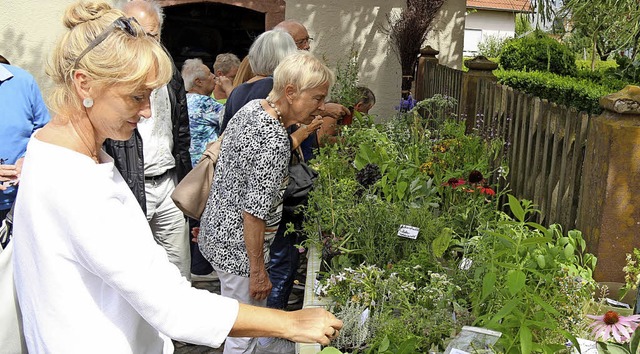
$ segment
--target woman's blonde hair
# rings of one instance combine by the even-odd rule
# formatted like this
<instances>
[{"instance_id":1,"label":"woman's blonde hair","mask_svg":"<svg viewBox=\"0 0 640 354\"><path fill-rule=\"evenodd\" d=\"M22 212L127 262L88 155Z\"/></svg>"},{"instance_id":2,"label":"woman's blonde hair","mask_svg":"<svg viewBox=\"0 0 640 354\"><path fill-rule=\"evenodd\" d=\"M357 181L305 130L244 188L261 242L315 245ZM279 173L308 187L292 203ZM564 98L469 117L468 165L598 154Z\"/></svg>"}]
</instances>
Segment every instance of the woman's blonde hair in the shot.
<instances>
[{"instance_id":1,"label":"woman's blonde hair","mask_svg":"<svg viewBox=\"0 0 640 354\"><path fill-rule=\"evenodd\" d=\"M304 51L298 51L284 58L276 68L273 75L273 88L268 97L273 102L279 100L284 94L285 87L291 83L296 89L299 92L318 87L326 83L331 87L335 80L334 74L324 63L308 52Z\"/></svg>"},{"instance_id":2,"label":"woman's blonde hair","mask_svg":"<svg viewBox=\"0 0 640 354\"><path fill-rule=\"evenodd\" d=\"M247 81L255 76L251 68L248 56L245 56L240 65L237 72L233 82L233 86L234 88Z\"/></svg>"},{"instance_id":3,"label":"woman's blonde hair","mask_svg":"<svg viewBox=\"0 0 640 354\"><path fill-rule=\"evenodd\" d=\"M156 40L146 35L143 28L135 21L130 21L137 36L133 36L117 27L99 44L89 51L76 63L80 54L89 47L90 43L120 17L125 17L124 13L103 2L89 2L81 1L68 7L63 18L63 25L69 29L57 44L47 65L46 72L53 79L55 86L48 100L50 108L55 113L69 112L81 108L81 98L77 95L73 82L73 75L76 70L82 70L90 77L99 89L117 85L135 91L142 88L154 89L167 83L171 78L173 67L167 54ZM148 75L152 70L156 75L149 81Z\"/></svg>"}]
</instances>

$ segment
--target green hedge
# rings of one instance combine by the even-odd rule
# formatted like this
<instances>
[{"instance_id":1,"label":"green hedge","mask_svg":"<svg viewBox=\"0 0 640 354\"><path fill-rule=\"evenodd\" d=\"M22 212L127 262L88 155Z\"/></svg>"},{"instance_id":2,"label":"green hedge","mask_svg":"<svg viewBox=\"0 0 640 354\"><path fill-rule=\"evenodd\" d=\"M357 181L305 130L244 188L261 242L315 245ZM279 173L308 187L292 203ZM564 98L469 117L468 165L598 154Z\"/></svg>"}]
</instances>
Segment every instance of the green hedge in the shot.
<instances>
[{"instance_id":1,"label":"green hedge","mask_svg":"<svg viewBox=\"0 0 640 354\"><path fill-rule=\"evenodd\" d=\"M510 40L503 46L500 55L500 66L506 70L539 71L546 71L562 75L575 75L577 71L574 53L566 46L542 32L536 32L527 36Z\"/></svg>"},{"instance_id":2,"label":"green hedge","mask_svg":"<svg viewBox=\"0 0 640 354\"><path fill-rule=\"evenodd\" d=\"M494 73L500 83L541 98L547 99L558 104L575 107L580 111L586 111L592 113L599 113L602 111L598 102L600 97L611 93L618 90L593 83L587 80L553 74L545 72L526 72L507 70L496 70Z\"/></svg>"},{"instance_id":3,"label":"green hedge","mask_svg":"<svg viewBox=\"0 0 640 354\"><path fill-rule=\"evenodd\" d=\"M603 72L608 69L612 68L613 69L617 69L618 65L615 60L608 60L606 61L596 60L595 65L595 71ZM577 59L576 63L578 70L587 70L591 71L591 60L587 60Z\"/></svg>"}]
</instances>

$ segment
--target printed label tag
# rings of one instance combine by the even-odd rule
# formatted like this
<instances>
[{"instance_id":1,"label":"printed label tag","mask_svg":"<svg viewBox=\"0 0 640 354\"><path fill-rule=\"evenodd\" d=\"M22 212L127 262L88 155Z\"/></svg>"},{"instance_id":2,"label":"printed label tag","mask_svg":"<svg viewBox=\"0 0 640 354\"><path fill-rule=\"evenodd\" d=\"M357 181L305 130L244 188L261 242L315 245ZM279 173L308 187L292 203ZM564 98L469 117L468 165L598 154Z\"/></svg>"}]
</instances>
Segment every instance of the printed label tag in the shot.
<instances>
[{"instance_id":1,"label":"printed label tag","mask_svg":"<svg viewBox=\"0 0 640 354\"><path fill-rule=\"evenodd\" d=\"M587 340L581 338L577 338L578 343L582 354L598 354L598 352L597 345L595 341ZM578 353L578 350L575 348L573 348L573 353Z\"/></svg>"},{"instance_id":2,"label":"printed label tag","mask_svg":"<svg viewBox=\"0 0 640 354\"><path fill-rule=\"evenodd\" d=\"M453 348L452 348L450 352L450 354L470 354L470 353L465 351Z\"/></svg>"},{"instance_id":3,"label":"printed label tag","mask_svg":"<svg viewBox=\"0 0 640 354\"><path fill-rule=\"evenodd\" d=\"M605 299L608 304L612 306L625 308L630 309L630 308L629 304L628 304L618 301L608 298Z\"/></svg>"},{"instance_id":4,"label":"printed label tag","mask_svg":"<svg viewBox=\"0 0 640 354\"><path fill-rule=\"evenodd\" d=\"M399 231L398 232L398 236L407 238L416 240L420 229L419 228L408 225L400 225Z\"/></svg>"}]
</instances>

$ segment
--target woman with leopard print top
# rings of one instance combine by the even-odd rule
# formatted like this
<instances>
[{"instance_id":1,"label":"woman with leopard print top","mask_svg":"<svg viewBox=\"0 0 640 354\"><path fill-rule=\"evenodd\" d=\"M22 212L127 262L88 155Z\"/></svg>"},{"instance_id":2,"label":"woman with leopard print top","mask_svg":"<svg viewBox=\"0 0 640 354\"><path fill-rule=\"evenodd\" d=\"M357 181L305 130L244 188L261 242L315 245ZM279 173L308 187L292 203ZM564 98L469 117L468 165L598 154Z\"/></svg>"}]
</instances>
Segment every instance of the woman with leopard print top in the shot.
<instances>
[{"instance_id":1,"label":"woman with leopard print top","mask_svg":"<svg viewBox=\"0 0 640 354\"><path fill-rule=\"evenodd\" d=\"M251 305L265 306L267 297L271 290L271 285L265 264L268 262L269 246L278 227L282 211L282 195L288 183L288 166L291 148L286 128L297 123L308 124L323 113L325 100L334 81L334 75L322 62L307 52L297 52L284 58L275 70L273 88L266 99L257 99L249 102L232 117L226 130L208 202L201 219L200 233L198 240L201 252L211 263L220 278L221 294ZM243 338L227 338L224 353L252 352L257 343L257 339Z\"/></svg>"}]
</instances>

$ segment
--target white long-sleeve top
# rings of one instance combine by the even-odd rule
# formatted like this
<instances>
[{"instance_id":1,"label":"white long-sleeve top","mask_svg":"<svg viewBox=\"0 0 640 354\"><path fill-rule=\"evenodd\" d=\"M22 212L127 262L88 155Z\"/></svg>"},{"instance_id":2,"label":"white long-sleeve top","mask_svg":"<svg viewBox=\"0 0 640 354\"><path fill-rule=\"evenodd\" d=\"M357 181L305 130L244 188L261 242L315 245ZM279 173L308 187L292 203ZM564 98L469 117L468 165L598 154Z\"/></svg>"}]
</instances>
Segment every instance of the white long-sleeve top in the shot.
<instances>
[{"instance_id":1,"label":"white long-sleeve top","mask_svg":"<svg viewBox=\"0 0 640 354\"><path fill-rule=\"evenodd\" d=\"M174 348L167 337L196 344L218 347L226 337L236 320L239 306L237 301L191 287L189 283L169 261L163 248L155 243L145 215L109 156L101 152L100 160L106 163L96 164L88 157L68 149L40 141L33 137L29 143L22 172L15 213L14 240L14 274L18 298L23 315L24 328L29 353L172 353Z\"/></svg>"}]
</instances>

